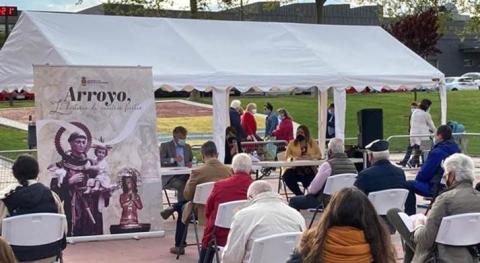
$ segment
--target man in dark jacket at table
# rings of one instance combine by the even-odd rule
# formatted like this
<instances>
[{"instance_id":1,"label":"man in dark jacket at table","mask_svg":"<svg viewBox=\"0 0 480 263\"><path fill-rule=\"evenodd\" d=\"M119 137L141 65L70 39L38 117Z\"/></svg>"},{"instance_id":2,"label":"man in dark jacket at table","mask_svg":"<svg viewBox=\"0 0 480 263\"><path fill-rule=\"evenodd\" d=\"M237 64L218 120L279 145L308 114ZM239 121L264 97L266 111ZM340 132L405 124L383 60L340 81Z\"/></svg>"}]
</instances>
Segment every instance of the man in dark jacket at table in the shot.
<instances>
[{"instance_id":1,"label":"man in dark jacket at table","mask_svg":"<svg viewBox=\"0 0 480 263\"><path fill-rule=\"evenodd\" d=\"M368 157L372 166L360 172L354 185L361 190L367 195L371 192L384 190L401 188L408 189L405 173L402 169L392 164L389 160L389 145L388 141L382 140L376 140L365 147L368 152ZM415 207L405 207L405 211L407 214L411 214L415 212Z\"/></svg>"}]
</instances>

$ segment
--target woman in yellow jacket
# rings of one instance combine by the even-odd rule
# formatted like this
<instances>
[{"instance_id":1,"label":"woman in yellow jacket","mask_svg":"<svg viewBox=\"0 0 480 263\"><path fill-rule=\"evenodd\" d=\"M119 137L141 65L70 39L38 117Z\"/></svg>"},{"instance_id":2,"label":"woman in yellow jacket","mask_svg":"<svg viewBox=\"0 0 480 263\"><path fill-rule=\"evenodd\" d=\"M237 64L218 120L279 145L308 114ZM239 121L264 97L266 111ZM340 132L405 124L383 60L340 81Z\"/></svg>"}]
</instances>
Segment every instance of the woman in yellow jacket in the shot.
<instances>
[{"instance_id":1,"label":"woman in yellow jacket","mask_svg":"<svg viewBox=\"0 0 480 263\"><path fill-rule=\"evenodd\" d=\"M308 129L305 125L300 125L297 129L296 138L287 145L286 156L287 160L293 159L294 160L317 160L321 158L321 153L318 144L310 137L310 133ZM296 195L303 195L303 193L298 186L298 182L301 182L305 189L309 186L316 174L316 167L294 167L286 170L283 176L283 179L288 188Z\"/></svg>"}]
</instances>

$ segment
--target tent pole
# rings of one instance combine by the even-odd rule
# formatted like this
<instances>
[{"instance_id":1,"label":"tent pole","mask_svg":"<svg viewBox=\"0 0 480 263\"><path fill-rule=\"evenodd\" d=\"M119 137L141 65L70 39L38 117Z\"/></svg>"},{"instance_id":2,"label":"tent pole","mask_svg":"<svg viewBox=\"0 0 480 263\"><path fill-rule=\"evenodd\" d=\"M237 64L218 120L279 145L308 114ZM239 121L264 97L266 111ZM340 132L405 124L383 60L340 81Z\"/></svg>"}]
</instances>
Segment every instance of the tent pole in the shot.
<instances>
[{"instance_id":1,"label":"tent pole","mask_svg":"<svg viewBox=\"0 0 480 263\"><path fill-rule=\"evenodd\" d=\"M447 123L447 91L445 86L444 83L439 81L438 83L440 99L441 113L441 124L444 125Z\"/></svg>"},{"instance_id":2,"label":"tent pole","mask_svg":"<svg viewBox=\"0 0 480 263\"><path fill-rule=\"evenodd\" d=\"M328 97L328 89L324 90L320 90L317 86L315 89L318 89L318 97L317 95L318 101L318 137L319 147L321 151L322 157L322 158L326 158L325 152L326 138L327 119Z\"/></svg>"},{"instance_id":3,"label":"tent pole","mask_svg":"<svg viewBox=\"0 0 480 263\"><path fill-rule=\"evenodd\" d=\"M344 140L345 138L345 130L346 102L346 92L345 88L337 87L333 87L334 106L335 108L334 112L335 120L335 137Z\"/></svg>"},{"instance_id":4,"label":"tent pole","mask_svg":"<svg viewBox=\"0 0 480 263\"><path fill-rule=\"evenodd\" d=\"M213 140L217 148L219 161L224 162L225 152L225 131L228 125L229 121L229 117L228 112L229 108L228 106L229 94L228 89L222 89L212 88L213 116L212 126L213 136Z\"/></svg>"}]
</instances>

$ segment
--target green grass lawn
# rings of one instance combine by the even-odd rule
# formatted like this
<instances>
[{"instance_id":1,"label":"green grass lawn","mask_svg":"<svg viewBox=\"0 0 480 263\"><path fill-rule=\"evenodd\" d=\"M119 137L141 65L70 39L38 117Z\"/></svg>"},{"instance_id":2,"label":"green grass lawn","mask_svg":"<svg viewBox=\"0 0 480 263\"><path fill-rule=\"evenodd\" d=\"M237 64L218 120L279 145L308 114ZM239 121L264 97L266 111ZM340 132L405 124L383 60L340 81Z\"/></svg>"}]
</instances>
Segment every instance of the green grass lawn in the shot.
<instances>
[{"instance_id":1,"label":"green grass lawn","mask_svg":"<svg viewBox=\"0 0 480 263\"><path fill-rule=\"evenodd\" d=\"M383 108L384 121L384 137L386 138L392 135L408 134L408 116L410 112L410 104L414 98L414 93L374 93L370 94L359 94L347 95L346 132L346 137L357 137L358 132L357 119L357 113L360 109L369 108ZM316 137L317 133L317 112L318 108L317 99L311 96L260 96L253 97L231 97L231 99L241 99L243 107L250 102L256 103L259 112L263 111L263 106L266 101L272 103L275 108L284 107L291 113L295 122L306 125L311 129L311 133ZM480 132L480 124L477 120L480 96L480 91L464 91L460 92L448 92L448 120L454 120L464 124L467 132ZM440 111L439 96L438 92L419 92L417 95L417 101L428 97L433 103L431 113L437 127L440 122ZM470 145L468 149L469 153L480 153L480 138L470 138ZM403 149L407 141L404 139L392 139L393 147L397 150ZM211 103L210 98L201 98L200 102Z\"/></svg>"},{"instance_id":2,"label":"green grass lawn","mask_svg":"<svg viewBox=\"0 0 480 263\"><path fill-rule=\"evenodd\" d=\"M27 138L27 132L4 126L0 125L0 151L6 151L17 150L28 149ZM18 153L9 153L5 154L1 154L1 155L10 159L15 159Z\"/></svg>"},{"instance_id":3,"label":"green grass lawn","mask_svg":"<svg viewBox=\"0 0 480 263\"><path fill-rule=\"evenodd\" d=\"M14 100L13 103L13 108L28 107L33 107L34 105L34 101L30 100ZM9 103L8 101L0 101L0 109L5 108L12 108Z\"/></svg>"}]
</instances>

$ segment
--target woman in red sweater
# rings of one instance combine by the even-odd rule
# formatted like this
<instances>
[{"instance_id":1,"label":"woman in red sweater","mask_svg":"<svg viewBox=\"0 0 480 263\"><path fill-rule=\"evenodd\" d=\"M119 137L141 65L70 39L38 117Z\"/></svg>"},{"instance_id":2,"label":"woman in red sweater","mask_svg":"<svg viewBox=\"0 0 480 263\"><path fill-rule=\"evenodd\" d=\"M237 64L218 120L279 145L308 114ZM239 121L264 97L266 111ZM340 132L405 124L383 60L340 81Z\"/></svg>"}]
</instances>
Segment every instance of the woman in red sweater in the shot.
<instances>
[{"instance_id":1,"label":"woman in red sweater","mask_svg":"<svg viewBox=\"0 0 480 263\"><path fill-rule=\"evenodd\" d=\"M251 141L254 140L261 140L261 139L257 134L257 127L256 120L254 115L255 115L257 111L257 107L255 103L250 103L246 106L246 110L243 114L241 118L241 123L243 128L246 133L247 137L247 140Z\"/></svg>"},{"instance_id":2,"label":"woman in red sweater","mask_svg":"<svg viewBox=\"0 0 480 263\"><path fill-rule=\"evenodd\" d=\"M277 129L275 129L272 133L272 135L276 137L277 140L283 140L287 141L287 143L294 139L293 134L293 122L287 111L282 108L278 110L281 121Z\"/></svg>"}]
</instances>

